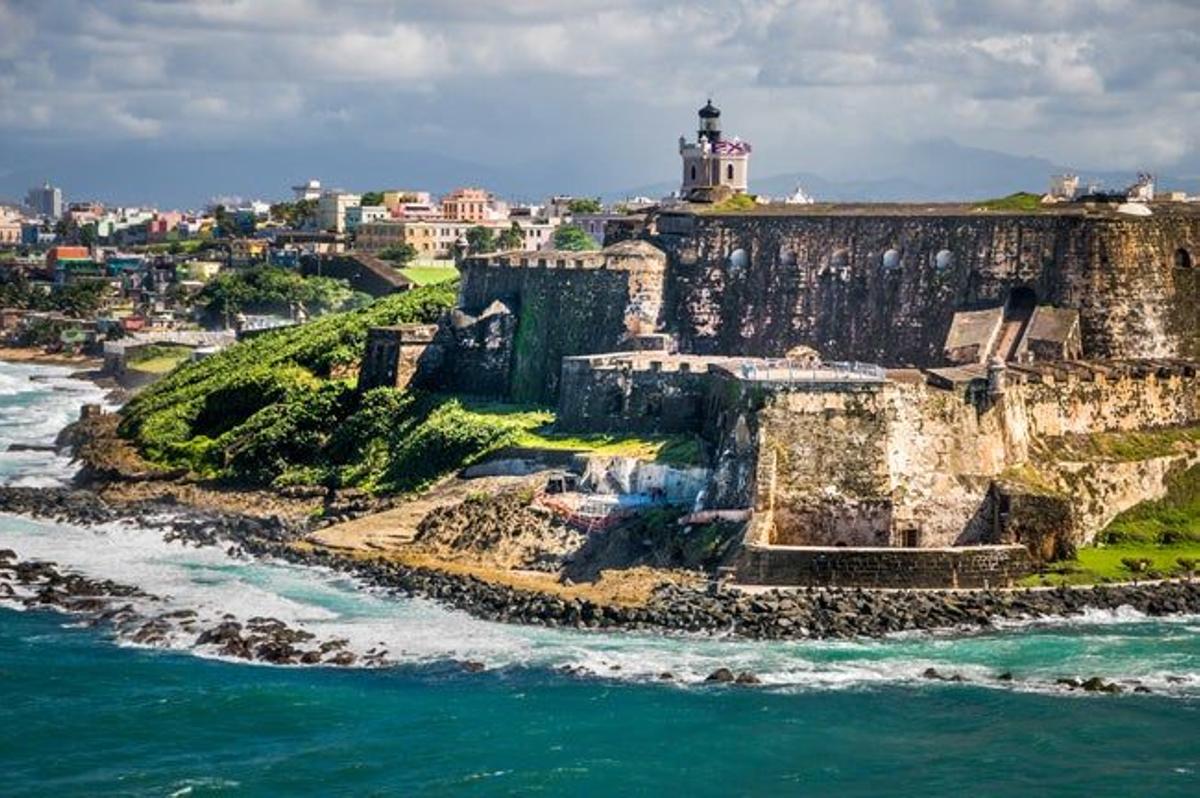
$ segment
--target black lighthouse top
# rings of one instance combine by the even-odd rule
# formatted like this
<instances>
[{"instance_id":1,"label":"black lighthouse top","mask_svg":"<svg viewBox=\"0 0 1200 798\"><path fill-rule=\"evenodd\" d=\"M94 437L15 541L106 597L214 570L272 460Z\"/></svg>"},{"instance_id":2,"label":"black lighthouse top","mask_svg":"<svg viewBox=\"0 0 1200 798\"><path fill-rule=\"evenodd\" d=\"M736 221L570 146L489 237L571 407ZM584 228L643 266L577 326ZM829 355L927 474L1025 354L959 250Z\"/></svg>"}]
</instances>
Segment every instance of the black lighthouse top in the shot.
<instances>
[{"instance_id":1,"label":"black lighthouse top","mask_svg":"<svg viewBox=\"0 0 1200 798\"><path fill-rule=\"evenodd\" d=\"M721 139L720 122L720 110L714 106L710 97L705 105L698 112L700 120L700 126L698 132L698 140L707 139L711 144Z\"/></svg>"}]
</instances>

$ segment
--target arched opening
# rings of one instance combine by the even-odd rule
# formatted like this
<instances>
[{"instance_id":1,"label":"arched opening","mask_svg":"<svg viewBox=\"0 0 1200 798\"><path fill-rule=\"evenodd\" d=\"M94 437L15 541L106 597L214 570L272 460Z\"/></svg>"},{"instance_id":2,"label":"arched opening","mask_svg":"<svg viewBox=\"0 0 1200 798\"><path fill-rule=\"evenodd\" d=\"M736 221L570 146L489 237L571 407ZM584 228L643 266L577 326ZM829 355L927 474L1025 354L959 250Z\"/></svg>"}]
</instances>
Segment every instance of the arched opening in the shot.
<instances>
[{"instance_id":1,"label":"arched opening","mask_svg":"<svg viewBox=\"0 0 1200 798\"><path fill-rule=\"evenodd\" d=\"M1175 267L1182 269L1189 269L1193 267L1193 261L1189 252L1183 248L1179 248L1175 254Z\"/></svg>"},{"instance_id":2,"label":"arched opening","mask_svg":"<svg viewBox=\"0 0 1200 798\"><path fill-rule=\"evenodd\" d=\"M728 180L732 181L734 177L734 168L733 164L728 164L726 170L726 176Z\"/></svg>"},{"instance_id":3,"label":"arched opening","mask_svg":"<svg viewBox=\"0 0 1200 798\"><path fill-rule=\"evenodd\" d=\"M1027 286L1020 286L1011 291L1003 312L1003 322L995 353L1007 362L1017 359L1018 349L1029 321L1037 304L1037 296L1035 291Z\"/></svg>"},{"instance_id":4,"label":"arched opening","mask_svg":"<svg viewBox=\"0 0 1200 798\"><path fill-rule=\"evenodd\" d=\"M697 173L695 164L693 164L690 169L690 178L692 181L696 180Z\"/></svg>"}]
</instances>

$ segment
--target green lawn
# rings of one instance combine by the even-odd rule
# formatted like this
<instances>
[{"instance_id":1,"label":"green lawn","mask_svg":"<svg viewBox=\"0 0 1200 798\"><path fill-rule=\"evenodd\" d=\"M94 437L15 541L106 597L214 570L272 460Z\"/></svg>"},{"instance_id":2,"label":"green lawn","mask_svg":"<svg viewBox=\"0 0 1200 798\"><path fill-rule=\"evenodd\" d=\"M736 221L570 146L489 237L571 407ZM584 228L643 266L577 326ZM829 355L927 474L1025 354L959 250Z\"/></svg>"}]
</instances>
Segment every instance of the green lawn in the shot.
<instances>
[{"instance_id":1,"label":"green lawn","mask_svg":"<svg viewBox=\"0 0 1200 798\"><path fill-rule=\"evenodd\" d=\"M1167 481L1167 493L1160 499L1141 503L1119 514L1097 537L1098 545L1080 549L1075 559L1049 564L1049 574L1031 576L1024 584L1080 584L1185 575L1187 569L1179 563L1179 559L1200 561L1200 465L1171 475ZM1138 570L1131 569L1129 561L1150 561L1140 565Z\"/></svg>"},{"instance_id":2,"label":"green lawn","mask_svg":"<svg viewBox=\"0 0 1200 798\"><path fill-rule=\"evenodd\" d=\"M1041 204L1041 195L1024 192L1018 192L1005 197L992 199L976 203L976 207L989 210L1031 212L1042 210L1046 207Z\"/></svg>"},{"instance_id":3,"label":"green lawn","mask_svg":"<svg viewBox=\"0 0 1200 798\"><path fill-rule=\"evenodd\" d=\"M567 434L554 432L554 413L548 409L521 405L480 402L462 400L464 407L474 415L515 423L522 429L515 444L522 447L583 452L597 455L633 457L645 460L680 465L699 465L703 457L702 447L694 435L655 436L599 433L589 434Z\"/></svg>"},{"instance_id":4,"label":"green lawn","mask_svg":"<svg viewBox=\"0 0 1200 798\"><path fill-rule=\"evenodd\" d=\"M419 286L429 285L452 281L458 277L459 273L454 266L430 266L421 265L407 267L400 270L401 274Z\"/></svg>"},{"instance_id":5,"label":"green lawn","mask_svg":"<svg viewBox=\"0 0 1200 798\"><path fill-rule=\"evenodd\" d=\"M192 351L191 347L168 345L152 345L130 354L126 364L128 368L141 372L156 374L165 374L190 357Z\"/></svg>"},{"instance_id":6,"label":"green lawn","mask_svg":"<svg viewBox=\"0 0 1200 798\"><path fill-rule=\"evenodd\" d=\"M1173 545L1121 545L1081 548L1074 559L1050 564L1049 573L1030 576L1020 583L1027 586L1090 584L1187 575L1179 559L1200 562L1200 543L1187 542ZM1124 561L1150 560L1149 564L1139 571L1131 570Z\"/></svg>"}]
</instances>

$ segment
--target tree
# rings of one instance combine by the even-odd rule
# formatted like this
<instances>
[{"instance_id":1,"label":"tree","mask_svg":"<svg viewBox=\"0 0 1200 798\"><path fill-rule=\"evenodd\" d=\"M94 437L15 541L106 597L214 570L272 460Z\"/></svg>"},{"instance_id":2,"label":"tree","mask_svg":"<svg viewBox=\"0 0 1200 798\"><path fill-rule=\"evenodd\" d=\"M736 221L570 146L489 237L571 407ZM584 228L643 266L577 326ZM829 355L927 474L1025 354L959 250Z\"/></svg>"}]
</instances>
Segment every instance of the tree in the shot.
<instances>
[{"instance_id":1,"label":"tree","mask_svg":"<svg viewBox=\"0 0 1200 798\"><path fill-rule=\"evenodd\" d=\"M581 214L598 213L602 212L602 204L598 198L574 198L568 204L568 209L571 214Z\"/></svg>"},{"instance_id":2,"label":"tree","mask_svg":"<svg viewBox=\"0 0 1200 798\"><path fill-rule=\"evenodd\" d=\"M223 204L220 204L215 207L213 214L216 230L217 237L233 237L234 231L234 223Z\"/></svg>"},{"instance_id":3,"label":"tree","mask_svg":"<svg viewBox=\"0 0 1200 798\"><path fill-rule=\"evenodd\" d=\"M568 251L582 251L599 249L597 242L581 227L569 224L560 226L555 231L552 239L554 249Z\"/></svg>"},{"instance_id":4,"label":"tree","mask_svg":"<svg viewBox=\"0 0 1200 798\"><path fill-rule=\"evenodd\" d=\"M519 223L514 221L509 228L502 232L496 241L497 249L503 251L524 249L524 235Z\"/></svg>"},{"instance_id":5,"label":"tree","mask_svg":"<svg viewBox=\"0 0 1200 798\"><path fill-rule=\"evenodd\" d=\"M469 229L466 234L468 246L468 252L472 254L495 251L496 247L496 240L493 231L489 228L478 225Z\"/></svg>"},{"instance_id":6,"label":"tree","mask_svg":"<svg viewBox=\"0 0 1200 798\"><path fill-rule=\"evenodd\" d=\"M378 206L383 204L383 192L371 191L370 192L366 192L361 195L360 204L363 206Z\"/></svg>"},{"instance_id":7,"label":"tree","mask_svg":"<svg viewBox=\"0 0 1200 798\"><path fill-rule=\"evenodd\" d=\"M377 254L379 258L385 260L392 261L397 268L403 267L416 258L418 253L413 245L406 243L390 246L383 249Z\"/></svg>"}]
</instances>

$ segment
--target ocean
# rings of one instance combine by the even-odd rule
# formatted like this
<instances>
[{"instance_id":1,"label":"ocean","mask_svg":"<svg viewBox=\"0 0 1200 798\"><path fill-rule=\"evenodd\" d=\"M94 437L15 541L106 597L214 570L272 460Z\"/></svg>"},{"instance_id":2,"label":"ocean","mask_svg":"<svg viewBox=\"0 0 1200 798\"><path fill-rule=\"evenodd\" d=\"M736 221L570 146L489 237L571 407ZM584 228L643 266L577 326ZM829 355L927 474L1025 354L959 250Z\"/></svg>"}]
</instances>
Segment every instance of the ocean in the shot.
<instances>
[{"instance_id":1,"label":"ocean","mask_svg":"<svg viewBox=\"0 0 1200 798\"><path fill-rule=\"evenodd\" d=\"M1200 786L1200 618L1147 619L1131 612L1097 613L1068 621L1021 624L971 634L907 635L880 641L764 642L569 631L486 623L428 601L394 598L334 572L229 556L221 550L163 542L160 534L128 525L83 528L0 515L0 547L138 587L207 618L269 615L326 637L344 637L357 652L383 646L398 664L387 668L287 668L222 661L178 635L160 648L142 648L54 613L0 606L0 796L189 795L924 795L1197 795ZM0 364L0 442L47 443L99 390L62 369ZM74 466L50 452L0 452L0 481L8 484L61 485ZM1065 692L1056 678L1096 676L1151 688L1152 694L1095 695ZM756 688L705 685L704 676L721 666L754 672L764 683ZM966 678L961 684L924 679L928 667ZM465 672L466 659L486 665L483 673Z\"/></svg>"}]
</instances>

